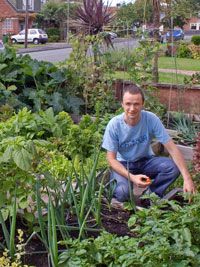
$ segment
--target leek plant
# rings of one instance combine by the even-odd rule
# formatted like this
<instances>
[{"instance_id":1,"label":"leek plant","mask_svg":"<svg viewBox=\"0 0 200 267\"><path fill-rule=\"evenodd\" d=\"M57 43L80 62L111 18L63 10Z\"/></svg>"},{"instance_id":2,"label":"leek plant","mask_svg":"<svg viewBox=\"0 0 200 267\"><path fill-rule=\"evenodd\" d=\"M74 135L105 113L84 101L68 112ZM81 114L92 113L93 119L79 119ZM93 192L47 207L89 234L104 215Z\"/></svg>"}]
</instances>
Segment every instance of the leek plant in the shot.
<instances>
[{"instance_id":1,"label":"leek plant","mask_svg":"<svg viewBox=\"0 0 200 267\"><path fill-rule=\"evenodd\" d=\"M40 231L41 239L43 242L51 260L52 266L58 266L58 257L59 251L57 239L58 232L62 236L62 240L66 240L70 238L70 232L75 230L77 231L79 240L86 237L87 232L92 231L101 231L96 227L101 225L100 214L102 197L104 189L104 176L99 184L97 181L97 167L99 158L100 150L94 154L93 162L89 174L85 170L83 161L80 161L81 166L79 166L81 171L77 173L73 163L64 182L62 179L61 181L54 179L50 173L44 173L45 182L45 186L42 186L42 182L39 175L37 176L36 185L36 196L38 220ZM74 223L69 224L68 215L75 217L77 221ZM43 216L43 211L45 208L47 212L47 215ZM44 201L43 196L44 192L46 194L45 198L49 201ZM88 224L90 218L90 227ZM91 222L95 222L91 225Z\"/></svg>"}]
</instances>

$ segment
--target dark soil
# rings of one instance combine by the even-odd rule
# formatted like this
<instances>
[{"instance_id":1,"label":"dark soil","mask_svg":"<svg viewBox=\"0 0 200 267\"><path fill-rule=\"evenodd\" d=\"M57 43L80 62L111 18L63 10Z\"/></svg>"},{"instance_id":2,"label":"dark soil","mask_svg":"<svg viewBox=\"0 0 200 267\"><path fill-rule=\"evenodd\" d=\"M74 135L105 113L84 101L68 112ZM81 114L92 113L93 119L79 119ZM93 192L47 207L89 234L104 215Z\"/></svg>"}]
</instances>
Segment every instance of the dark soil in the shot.
<instances>
[{"instance_id":1,"label":"dark soil","mask_svg":"<svg viewBox=\"0 0 200 267\"><path fill-rule=\"evenodd\" d=\"M127 222L131 214L130 212L125 210L114 208L110 208L110 209L105 205L103 205L101 216L102 227L96 227L96 228L104 230L113 234L115 234L119 236L123 236L127 235L130 236L134 236L134 235L129 229L127 225ZM25 255L23 260L24 264L25 264L38 267L48 267L48 256L45 250L45 248L41 241L35 236L28 244L25 249L26 251L26 255ZM90 236L96 237L98 236L100 232L88 232L88 237L92 237ZM72 234L72 238L76 238L78 236L78 232L73 231ZM69 218L69 219L74 225L75 221L75 218ZM92 225L87 225L92 228Z\"/></svg>"},{"instance_id":2,"label":"dark soil","mask_svg":"<svg viewBox=\"0 0 200 267\"><path fill-rule=\"evenodd\" d=\"M92 232L88 231L87 233L88 237L97 237L101 231L106 230L106 231L119 236L123 236L127 235L134 238L134 233L130 231L127 225L127 222L130 217L132 213L128 211L111 207L113 208L108 208L108 205L102 204L101 219L102 226L96 226L95 228L101 230L98 232ZM26 253L23 259L24 264L31 266L42 267L46 267L50 266L48 262L48 255L43 244L36 235L27 244L25 249ZM68 217L67 225L68 224L76 225L76 218ZM174 199L178 201L181 206L185 204L184 199L177 195ZM94 221L92 217L88 220L91 221L87 226L91 228L94 227ZM74 231L70 233L72 238L77 238L79 233ZM25 233L27 229L23 229L23 225L17 225L17 229L22 229ZM17 224L21 224L19 219ZM62 238L59 239L62 240Z\"/></svg>"}]
</instances>

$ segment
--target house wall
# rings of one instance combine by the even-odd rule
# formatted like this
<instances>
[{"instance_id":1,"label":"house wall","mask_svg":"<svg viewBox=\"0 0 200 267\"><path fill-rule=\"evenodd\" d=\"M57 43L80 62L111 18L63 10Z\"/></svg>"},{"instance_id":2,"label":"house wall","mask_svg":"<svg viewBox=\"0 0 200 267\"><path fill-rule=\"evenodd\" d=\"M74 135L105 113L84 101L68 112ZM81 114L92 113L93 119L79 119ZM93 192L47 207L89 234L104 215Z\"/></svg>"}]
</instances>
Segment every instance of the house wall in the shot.
<instances>
[{"instance_id":1,"label":"house wall","mask_svg":"<svg viewBox=\"0 0 200 267\"><path fill-rule=\"evenodd\" d=\"M20 2L22 5L22 2L14 0L10 1L10 5L7 0L0 0L0 39L2 39L4 34L8 34L12 35L13 34L17 34L21 29L22 25L24 29L25 19L25 11L16 9L20 7L19 6ZM28 27L30 28L32 27L35 16L34 12L33 11L31 12L30 10L29 14L29 18ZM35 11L39 11L41 7L41 3L39 0L35 0L34 5ZM7 18L9 21L9 27L5 28L4 23Z\"/></svg>"},{"instance_id":2,"label":"house wall","mask_svg":"<svg viewBox=\"0 0 200 267\"><path fill-rule=\"evenodd\" d=\"M182 111L186 113L195 114L196 114L200 115L200 87L188 87L180 85L179 86L175 85L163 84L154 84L156 85L152 85L158 89L157 91L156 89L154 94L160 101L160 102L166 106L168 111ZM122 99L122 95L123 89L132 84L130 81L127 81L117 80L114 86L115 94L117 99L120 100Z\"/></svg>"},{"instance_id":3,"label":"house wall","mask_svg":"<svg viewBox=\"0 0 200 267\"><path fill-rule=\"evenodd\" d=\"M1 0L0 3L0 12L0 38L2 38L3 34L10 33L12 33L18 31L18 23L17 12L13 9L11 5L8 4L6 0ZM8 30L3 28L4 23L3 23L6 18L7 18L11 19L12 23L12 27Z\"/></svg>"},{"instance_id":4,"label":"house wall","mask_svg":"<svg viewBox=\"0 0 200 267\"><path fill-rule=\"evenodd\" d=\"M187 31L193 30L194 31L199 31L200 29L200 18L196 17L192 17L188 22L188 23L184 25L184 30ZM196 24L196 30L194 27Z\"/></svg>"}]
</instances>

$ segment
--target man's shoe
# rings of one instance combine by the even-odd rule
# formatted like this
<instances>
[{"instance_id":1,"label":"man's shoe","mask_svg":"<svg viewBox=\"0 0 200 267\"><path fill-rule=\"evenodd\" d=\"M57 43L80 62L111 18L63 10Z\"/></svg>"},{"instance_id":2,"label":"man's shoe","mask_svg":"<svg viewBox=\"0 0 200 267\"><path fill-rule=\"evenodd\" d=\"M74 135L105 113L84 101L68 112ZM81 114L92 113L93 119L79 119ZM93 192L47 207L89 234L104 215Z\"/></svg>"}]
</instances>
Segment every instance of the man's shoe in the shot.
<instances>
[{"instance_id":1,"label":"man's shoe","mask_svg":"<svg viewBox=\"0 0 200 267\"><path fill-rule=\"evenodd\" d=\"M112 198L111 202L111 206L116 209L122 209L123 211L124 207L124 203L119 201L115 198Z\"/></svg>"}]
</instances>

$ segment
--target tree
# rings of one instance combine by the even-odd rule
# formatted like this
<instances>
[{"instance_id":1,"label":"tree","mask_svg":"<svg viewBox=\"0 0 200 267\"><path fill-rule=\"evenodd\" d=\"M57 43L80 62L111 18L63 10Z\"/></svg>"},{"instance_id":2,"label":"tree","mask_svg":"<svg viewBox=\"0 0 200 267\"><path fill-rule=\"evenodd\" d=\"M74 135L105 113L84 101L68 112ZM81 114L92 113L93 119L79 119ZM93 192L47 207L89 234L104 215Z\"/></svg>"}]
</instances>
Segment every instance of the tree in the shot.
<instances>
[{"instance_id":1,"label":"tree","mask_svg":"<svg viewBox=\"0 0 200 267\"><path fill-rule=\"evenodd\" d=\"M171 19L173 16L174 26L178 26L182 28L183 26L192 15L196 16L200 9L200 0L159 0L160 7L160 11L166 15L162 21L166 27L171 28ZM124 4L120 7L117 13L116 19L116 23L121 23L121 25L125 24L131 26L137 21L139 25L146 24L152 24L155 18L154 19L155 12L153 0L136 0L134 3Z\"/></svg>"},{"instance_id":2,"label":"tree","mask_svg":"<svg viewBox=\"0 0 200 267\"><path fill-rule=\"evenodd\" d=\"M164 27L170 28L176 26L183 28L183 27L191 17L192 16L196 16L198 13L200 9L200 1L198 0L166 0L162 2L164 2L163 9L162 7L164 14L165 12L165 16L162 21L162 23L166 26Z\"/></svg>"},{"instance_id":3,"label":"tree","mask_svg":"<svg viewBox=\"0 0 200 267\"><path fill-rule=\"evenodd\" d=\"M36 18L36 22L40 27L45 28L53 27L55 28L59 28L61 33L61 39L63 36L63 30L65 22L74 16L77 5L75 4L69 3L68 7L68 3L64 2L56 1L51 1L44 4L44 5L40 13L37 14Z\"/></svg>"}]
</instances>

